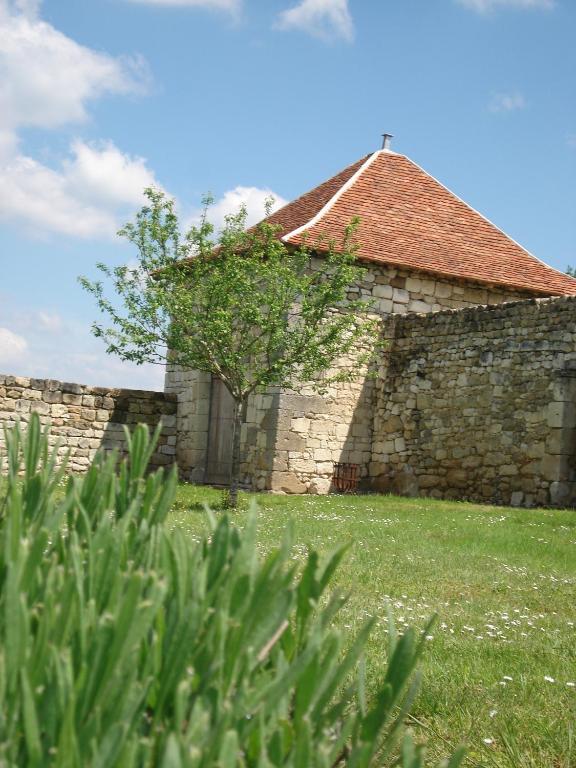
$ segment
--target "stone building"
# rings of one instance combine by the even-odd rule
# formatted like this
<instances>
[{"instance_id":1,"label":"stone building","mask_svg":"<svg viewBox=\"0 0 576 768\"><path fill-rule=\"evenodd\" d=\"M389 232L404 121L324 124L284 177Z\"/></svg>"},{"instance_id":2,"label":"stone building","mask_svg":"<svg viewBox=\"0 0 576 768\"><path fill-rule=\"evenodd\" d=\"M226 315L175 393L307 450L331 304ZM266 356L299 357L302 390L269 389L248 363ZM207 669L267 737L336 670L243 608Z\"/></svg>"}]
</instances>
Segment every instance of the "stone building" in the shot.
<instances>
[{"instance_id":1,"label":"stone building","mask_svg":"<svg viewBox=\"0 0 576 768\"><path fill-rule=\"evenodd\" d=\"M280 229L279 235L287 244L316 243L319 237L338 240L352 217L360 217L358 257L367 271L351 295L372 298L389 340L377 377L334 386L322 397L307 389L298 392L272 391L252 397L242 435L245 484L261 489L301 493L325 493L330 490L335 462L356 464L364 487L441 496L457 495L513 503L552 503L568 497L566 482L572 482L565 436L554 438L564 444L564 454L548 452L547 429L563 429L566 393L550 373L570 365L576 321L576 305L572 300L533 301L549 297L576 296L576 280L545 265L409 159L386 148L367 155L269 217ZM182 475L195 482L224 483L229 472L231 448L231 406L225 389L206 374L167 368L165 391L178 397L177 428L177 459ZM523 413L515 415L516 399L523 400ZM317 267L322 267L322 250L317 248ZM539 428L546 432L541 441L534 441ZM513 387L529 387L527 396ZM569 323L570 329L561 330L559 322Z\"/></svg>"}]
</instances>

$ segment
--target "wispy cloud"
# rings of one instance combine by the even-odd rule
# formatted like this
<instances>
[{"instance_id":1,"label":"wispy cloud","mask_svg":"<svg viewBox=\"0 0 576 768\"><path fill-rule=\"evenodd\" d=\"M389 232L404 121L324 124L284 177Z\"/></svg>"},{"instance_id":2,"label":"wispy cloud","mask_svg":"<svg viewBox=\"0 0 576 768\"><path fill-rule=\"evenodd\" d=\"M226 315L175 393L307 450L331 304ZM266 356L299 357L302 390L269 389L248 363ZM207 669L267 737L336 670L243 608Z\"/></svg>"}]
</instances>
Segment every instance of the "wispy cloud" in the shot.
<instances>
[{"instance_id":1,"label":"wispy cloud","mask_svg":"<svg viewBox=\"0 0 576 768\"><path fill-rule=\"evenodd\" d=\"M567 145L572 148L576 148L576 132L575 132L568 134L566 141L567 141Z\"/></svg>"},{"instance_id":2,"label":"wispy cloud","mask_svg":"<svg viewBox=\"0 0 576 768\"><path fill-rule=\"evenodd\" d=\"M163 366L149 365L138 366L107 354L103 343L92 336L88 324L71 315L63 315L48 308L39 311L16 303L4 296L0 309L0 373L46 378L51 378L93 385L162 390L163 386Z\"/></svg>"},{"instance_id":3,"label":"wispy cloud","mask_svg":"<svg viewBox=\"0 0 576 768\"><path fill-rule=\"evenodd\" d=\"M0 365L5 366L16 365L20 363L25 359L28 346L26 339L22 335L18 334L6 327L0 327Z\"/></svg>"},{"instance_id":4,"label":"wispy cloud","mask_svg":"<svg viewBox=\"0 0 576 768\"><path fill-rule=\"evenodd\" d=\"M524 10L534 9L547 10L554 8L556 4L556 0L455 0L458 4L481 14L486 14L496 10L506 8Z\"/></svg>"},{"instance_id":5,"label":"wispy cloud","mask_svg":"<svg viewBox=\"0 0 576 768\"><path fill-rule=\"evenodd\" d=\"M127 0L129 2L152 6L163 7L178 7L203 8L222 11L235 15L239 14L242 6L242 0Z\"/></svg>"},{"instance_id":6,"label":"wispy cloud","mask_svg":"<svg viewBox=\"0 0 576 768\"><path fill-rule=\"evenodd\" d=\"M520 110L526 108L526 101L523 95L517 91L512 93L499 93L494 95L489 104L489 110L494 113L508 113Z\"/></svg>"},{"instance_id":7,"label":"wispy cloud","mask_svg":"<svg viewBox=\"0 0 576 768\"><path fill-rule=\"evenodd\" d=\"M350 42L354 39L354 24L348 6L348 0L302 0L299 4L294 7L284 11L280 14L275 25L276 28L286 30L300 30L320 39L329 40L339 39Z\"/></svg>"}]
</instances>

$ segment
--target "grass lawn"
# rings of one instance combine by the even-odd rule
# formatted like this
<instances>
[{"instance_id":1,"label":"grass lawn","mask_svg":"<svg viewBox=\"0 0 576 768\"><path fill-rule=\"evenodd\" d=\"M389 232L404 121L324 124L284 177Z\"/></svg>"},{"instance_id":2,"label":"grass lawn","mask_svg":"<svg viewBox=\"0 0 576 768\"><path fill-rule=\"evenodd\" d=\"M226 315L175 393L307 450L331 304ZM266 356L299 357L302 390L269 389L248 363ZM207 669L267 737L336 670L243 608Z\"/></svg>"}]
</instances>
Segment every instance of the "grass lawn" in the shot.
<instances>
[{"instance_id":1,"label":"grass lawn","mask_svg":"<svg viewBox=\"0 0 576 768\"><path fill-rule=\"evenodd\" d=\"M433 612L439 615L424 658L422 691L413 710L413 730L428 742L430 756L443 756L461 741L469 746L467 766L502 766L518 768L568 768L576 764L576 511L520 510L463 503L380 496L291 497L263 494L255 496L260 507L260 543L264 549L276 546L289 519L295 521L295 558L303 558L308 546L325 552L337 545L351 540L352 546L337 576L337 587L352 594L340 620L347 631L356 633L368 614L381 617L369 648L368 669L373 686L381 675L385 663L387 606L391 607L399 627L411 624L422 628ZM206 526L202 503L219 504L220 493L211 489L181 485L172 520L196 535ZM235 513L240 526L244 512ZM243 496L242 505L246 509L249 496Z\"/></svg>"}]
</instances>

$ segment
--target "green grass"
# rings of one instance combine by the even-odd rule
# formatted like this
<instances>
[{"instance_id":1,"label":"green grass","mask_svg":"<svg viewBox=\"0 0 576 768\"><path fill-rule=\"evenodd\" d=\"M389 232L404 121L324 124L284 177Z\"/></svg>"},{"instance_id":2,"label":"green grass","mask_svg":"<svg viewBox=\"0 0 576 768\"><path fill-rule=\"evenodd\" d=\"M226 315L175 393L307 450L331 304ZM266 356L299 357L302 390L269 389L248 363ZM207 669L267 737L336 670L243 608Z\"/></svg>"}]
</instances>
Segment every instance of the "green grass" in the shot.
<instances>
[{"instance_id":1,"label":"green grass","mask_svg":"<svg viewBox=\"0 0 576 768\"><path fill-rule=\"evenodd\" d=\"M413 712L413 730L428 742L430 755L446 755L448 747L463 742L469 746L467 766L501 766L509 768L568 768L576 765L576 686L576 653L576 511L520 510L463 503L379 496L292 497L263 494L255 496L260 508L260 546L265 550L279 543L284 527L293 520L295 535L294 557L301 560L308 546L326 552L342 542L353 542L337 577L338 588L350 593L350 600L340 620L348 631L356 633L368 614L381 618L369 648L368 675L374 687L382 672L385 659L388 605L400 627L411 624L422 627L433 612L438 614L423 667L422 690ZM181 485L172 518L174 524L186 527L194 535L205 529L204 502L217 506L222 495L211 489ZM244 513L234 513L241 526ZM242 503L246 508L249 497L244 495Z\"/></svg>"}]
</instances>

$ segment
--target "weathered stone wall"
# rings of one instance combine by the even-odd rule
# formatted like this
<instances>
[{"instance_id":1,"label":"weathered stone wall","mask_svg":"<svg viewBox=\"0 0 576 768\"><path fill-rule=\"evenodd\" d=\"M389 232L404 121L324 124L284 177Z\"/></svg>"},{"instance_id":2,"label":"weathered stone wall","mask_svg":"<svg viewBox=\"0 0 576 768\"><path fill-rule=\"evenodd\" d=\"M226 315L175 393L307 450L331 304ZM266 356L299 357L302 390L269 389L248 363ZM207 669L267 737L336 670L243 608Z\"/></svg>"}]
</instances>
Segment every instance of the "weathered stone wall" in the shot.
<instances>
[{"instance_id":1,"label":"weathered stone wall","mask_svg":"<svg viewBox=\"0 0 576 768\"><path fill-rule=\"evenodd\" d=\"M166 369L164 392L177 399L176 430L178 437L176 448L176 459L182 478L194 483L204 482L208 433L210 401L211 380L209 375L198 371L185 370L173 365L168 365Z\"/></svg>"},{"instance_id":2,"label":"weathered stone wall","mask_svg":"<svg viewBox=\"0 0 576 768\"><path fill-rule=\"evenodd\" d=\"M151 468L173 464L176 452L176 397L161 392L93 387L51 380L0 375L0 426L9 426L19 422L25 426L33 412L39 413L42 425L50 425L50 444L60 443L59 454L63 455L70 450L69 470L80 472L86 470L98 449L110 450L117 449L121 454L125 452L124 425L132 429L138 422L146 423L153 430L159 423L163 425L159 443L150 463ZM4 447L4 431L0 428L0 454Z\"/></svg>"},{"instance_id":3,"label":"weathered stone wall","mask_svg":"<svg viewBox=\"0 0 576 768\"><path fill-rule=\"evenodd\" d=\"M274 463L267 487L288 492L326 493L330 489L334 462L346 462L359 465L360 476L367 482L372 450L375 395L374 382L361 374L356 381L332 385L325 395L319 396L311 390L284 394L280 398ZM494 305L528 296L526 294L444 279L391 267L368 264L363 281L349 294L349 298L372 300L374 311L383 318L415 312L424 313L434 312L447 308L459 308L485 304ZM318 260L315 267L321 269L323 260ZM348 361L342 359L341 364L346 366Z\"/></svg>"},{"instance_id":4,"label":"weathered stone wall","mask_svg":"<svg viewBox=\"0 0 576 768\"><path fill-rule=\"evenodd\" d=\"M208 449L211 393L212 387L210 375L199 371L185 370L173 365L166 368L165 391L177 398L177 431L178 437L176 457L181 477L188 482L205 483ZM241 435L242 453L244 460L241 466L241 485L259 490L268 489L270 472L273 463L278 407L278 394L272 391L268 393L256 393L249 397L246 413Z\"/></svg>"},{"instance_id":5,"label":"weathered stone wall","mask_svg":"<svg viewBox=\"0 0 576 768\"><path fill-rule=\"evenodd\" d=\"M535 299L503 305L393 318L388 327L390 343L383 360L376 395L372 460L369 469L374 490L446 498L464 498L524 506L574 504L576 497L576 296L547 299Z\"/></svg>"},{"instance_id":6,"label":"weathered stone wall","mask_svg":"<svg viewBox=\"0 0 576 768\"><path fill-rule=\"evenodd\" d=\"M335 461L359 464L360 475L367 482L372 454L374 396L374 382L361 374L355 382L332 385L325 394L319 395L309 388L294 392L255 394L250 400L242 436L244 463L242 469L243 484L254 488L303 493L326 493L330 488ZM372 299L374 312L383 318L414 312L429 312L485 304L491 305L526 297L530 294L485 287L479 284L461 282L371 263L366 265L365 279L348 294L351 299ZM211 380L209 376L195 371L183 371L172 366L167 368L165 391L177 395L178 464L183 477L194 482L203 482L205 478L209 433ZM315 259L313 269L324 269L324 259ZM346 366L349 361L342 359L339 364Z\"/></svg>"}]
</instances>

